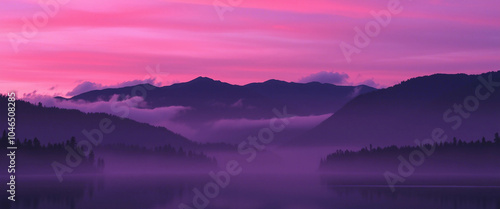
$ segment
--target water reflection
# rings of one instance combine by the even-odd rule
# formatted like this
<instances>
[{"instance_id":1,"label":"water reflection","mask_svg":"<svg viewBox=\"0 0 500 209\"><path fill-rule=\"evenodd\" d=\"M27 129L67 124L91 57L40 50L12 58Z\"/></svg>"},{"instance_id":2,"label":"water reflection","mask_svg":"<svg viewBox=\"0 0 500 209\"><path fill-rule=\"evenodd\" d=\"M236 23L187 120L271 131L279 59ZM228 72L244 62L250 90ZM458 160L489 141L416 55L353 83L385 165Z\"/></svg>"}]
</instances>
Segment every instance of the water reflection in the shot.
<instances>
[{"instance_id":1,"label":"water reflection","mask_svg":"<svg viewBox=\"0 0 500 209\"><path fill-rule=\"evenodd\" d=\"M350 202L353 208L372 208L376 209L389 208L413 208L417 209L424 208L449 209L500 209L500 188L490 187L444 187L428 186L406 187L398 187L395 193L390 191L387 187L381 186L330 186L329 188L335 198L339 198L339 204L336 208L352 208L342 204L341 202Z\"/></svg>"},{"instance_id":2,"label":"water reflection","mask_svg":"<svg viewBox=\"0 0 500 209\"><path fill-rule=\"evenodd\" d=\"M423 186L413 187L400 187L393 193L385 186L345 186L326 184L316 177L303 177L254 175L238 177L232 180L229 186L221 190L220 195L210 201L210 205L206 208L215 209L235 208L242 209L345 209L360 209L364 208L377 209L403 208L408 209L434 208L438 209L500 209L500 188L494 187L427 187ZM208 175L196 176L125 176L77 177L68 178L60 184L55 178L33 177L24 177L18 181L17 193L17 201L9 206L4 200L1 208L24 209L114 209L148 209L177 208L181 202L192 206L193 188L200 188L210 180Z\"/></svg>"}]
</instances>

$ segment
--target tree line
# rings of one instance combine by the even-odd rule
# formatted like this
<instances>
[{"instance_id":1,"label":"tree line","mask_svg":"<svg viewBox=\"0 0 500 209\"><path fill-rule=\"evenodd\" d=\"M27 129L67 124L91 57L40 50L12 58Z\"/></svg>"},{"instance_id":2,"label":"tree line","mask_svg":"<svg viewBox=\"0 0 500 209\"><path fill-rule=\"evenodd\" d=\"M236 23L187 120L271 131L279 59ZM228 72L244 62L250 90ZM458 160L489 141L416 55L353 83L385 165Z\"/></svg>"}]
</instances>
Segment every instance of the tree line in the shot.
<instances>
[{"instance_id":1,"label":"tree line","mask_svg":"<svg viewBox=\"0 0 500 209\"><path fill-rule=\"evenodd\" d=\"M489 140L483 137L479 140L471 141L464 141L455 137L454 137L452 141L448 141L431 144L420 145L427 148L432 148L433 145L436 153L437 152L448 154L473 153L480 153L486 151L500 151L500 138L499 133L495 133L493 139ZM346 150L339 150L326 156L326 158L322 159L320 163L321 167L332 162L341 160L356 159L367 157L379 157L392 156L404 153L409 153L414 150L419 149L419 145L397 146L395 145L383 147L378 147L374 148L371 144L369 146L363 148L358 151Z\"/></svg>"}]
</instances>

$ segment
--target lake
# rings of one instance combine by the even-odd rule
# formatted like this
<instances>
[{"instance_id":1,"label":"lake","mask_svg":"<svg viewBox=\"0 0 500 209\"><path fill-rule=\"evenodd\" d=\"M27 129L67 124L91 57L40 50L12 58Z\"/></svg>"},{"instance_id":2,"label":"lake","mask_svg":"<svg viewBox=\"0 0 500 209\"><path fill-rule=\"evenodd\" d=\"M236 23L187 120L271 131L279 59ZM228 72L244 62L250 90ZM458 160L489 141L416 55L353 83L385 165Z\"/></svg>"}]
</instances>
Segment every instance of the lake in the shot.
<instances>
[{"instance_id":1,"label":"lake","mask_svg":"<svg viewBox=\"0 0 500 209\"><path fill-rule=\"evenodd\" d=\"M208 209L361 209L365 208L376 209L389 209L393 208L418 209L500 209L500 187L448 186L399 186L394 193L386 185L333 185L321 180L319 176L311 175L278 175L252 174L232 177L225 188L220 188L216 197L208 199ZM60 184L54 176L40 177L19 177L17 188L17 202L9 206L3 201L3 208L24 209L116 209L162 209L179 208L179 204L183 203L193 208L194 187L203 192L203 186L212 181L208 175L163 175L150 175L132 176L124 175L102 176L76 176L66 179Z\"/></svg>"}]
</instances>

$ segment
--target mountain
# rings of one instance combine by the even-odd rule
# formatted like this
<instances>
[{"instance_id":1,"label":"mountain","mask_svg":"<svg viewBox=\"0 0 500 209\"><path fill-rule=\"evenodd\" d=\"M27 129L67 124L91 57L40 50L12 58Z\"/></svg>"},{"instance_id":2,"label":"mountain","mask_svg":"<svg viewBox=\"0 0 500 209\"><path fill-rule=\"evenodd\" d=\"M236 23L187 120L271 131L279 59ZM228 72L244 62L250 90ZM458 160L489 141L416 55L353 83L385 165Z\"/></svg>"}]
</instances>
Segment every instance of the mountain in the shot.
<instances>
[{"instance_id":1,"label":"mountain","mask_svg":"<svg viewBox=\"0 0 500 209\"><path fill-rule=\"evenodd\" d=\"M159 112L169 107L182 109L169 116L155 120L145 120L136 116L130 116L130 118L144 122L148 122L155 125L160 125L175 131L192 140L202 142L215 142L238 143L262 128L268 127L269 120L276 117L274 109L282 111L285 107L288 114L303 117L296 117L292 124L276 136L277 140L288 140L307 131L318 124L353 98L361 94L377 90L367 86L339 86L331 84L322 84L317 82L307 83L298 83L270 80L260 83L253 83L245 85L234 85L204 77L199 77L188 82L175 84L158 88L148 84L119 88L114 88L91 91L77 95L66 100L91 102L104 101L109 101L113 99L123 100L137 95L142 97L144 101L139 108L146 109L157 109L153 111Z\"/></svg>"},{"instance_id":2,"label":"mountain","mask_svg":"<svg viewBox=\"0 0 500 209\"><path fill-rule=\"evenodd\" d=\"M250 119L273 118L272 109L287 106L289 111L295 115L318 115L331 113L336 111L355 96L376 90L367 86L338 86L331 84L321 84L316 82L304 84L300 83L291 83L275 80L271 80L261 83L253 83L242 86L230 84L204 77L199 77L191 81L163 87L156 87L146 84L147 86L134 86L90 91L73 97L68 100L81 100L92 102L101 100L109 101L113 95L121 95L120 100L131 97L135 88L147 89L144 98L148 108L152 108L172 106L178 106L191 107L190 111L185 112L177 118L182 121L195 121L202 122L217 119L236 119L243 118Z\"/></svg>"},{"instance_id":3,"label":"mountain","mask_svg":"<svg viewBox=\"0 0 500 209\"><path fill-rule=\"evenodd\" d=\"M124 118L120 118L112 115L100 113L85 113L75 110L62 109L51 107L50 108L32 104L18 99L15 104L16 111L15 113L16 127L15 125L16 138L23 140L26 138L31 139L37 137L43 144L48 143L63 142L70 139L73 135L79 142L88 139L83 133L84 130L91 132L100 129L100 126L105 126L109 123L116 128L109 133L101 133L103 137L102 144L116 144L137 145L150 147L157 146L161 146L169 144L177 147L181 146L189 148L197 148L197 144L163 127L156 127ZM7 97L0 94L0 103L2 107L0 111L1 115L7 116ZM7 128L7 120L0 120L0 127Z\"/></svg>"},{"instance_id":4,"label":"mountain","mask_svg":"<svg viewBox=\"0 0 500 209\"><path fill-rule=\"evenodd\" d=\"M356 97L333 115L311 130L295 139L293 144L323 146L336 146L340 147L357 146L367 146L371 144L378 146L387 145L403 145L414 144L415 139L423 140L431 138L434 130L442 129L450 141L451 136L456 136L460 139L466 139L477 140L487 134L498 132L500 128L500 87L484 86L488 81L500 82L500 71L477 75L455 74L438 74L410 79L392 87L369 93ZM487 99L477 99L476 93L490 95ZM463 113L460 112L460 105L470 109L463 108Z\"/></svg>"},{"instance_id":5,"label":"mountain","mask_svg":"<svg viewBox=\"0 0 500 209\"><path fill-rule=\"evenodd\" d=\"M251 83L244 86L252 91L284 103L296 115L317 115L335 112L353 98L359 95L374 91L377 89L364 85L356 86L340 86L329 84L316 82L306 83L292 83L276 80L271 80L261 83Z\"/></svg>"}]
</instances>

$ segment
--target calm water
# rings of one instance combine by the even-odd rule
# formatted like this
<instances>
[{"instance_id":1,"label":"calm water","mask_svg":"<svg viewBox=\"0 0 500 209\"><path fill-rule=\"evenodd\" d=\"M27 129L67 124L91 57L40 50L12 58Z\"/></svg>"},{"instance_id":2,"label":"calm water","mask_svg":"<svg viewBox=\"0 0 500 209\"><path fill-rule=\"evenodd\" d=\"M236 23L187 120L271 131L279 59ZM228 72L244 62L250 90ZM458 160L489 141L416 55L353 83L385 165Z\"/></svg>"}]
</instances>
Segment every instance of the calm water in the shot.
<instances>
[{"instance_id":1,"label":"calm water","mask_svg":"<svg viewBox=\"0 0 500 209\"><path fill-rule=\"evenodd\" d=\"M227 187L220 190L219 195L211 199L207 208L214 209L321 209L325 208L340 209L360 209L364 208L381 209L401 208L408 209L496 209L500 209L500 188L494 187L400 187L393 193L385 186L338 186L321 183L319 177L309 176L290 176L252 175L233 177ZM59 183L52 178L24 178L18 182L18 200L10 208L29 209L57 209L61 208L90 209L150 209L177 208L181 202L193 207L192 200L194 196L193 188L202 188L206 183L211 181L208 175L183 177L175 176L157 176L139 177L121 176L105 177L82 177L66 179L63 183ZM0 208L9 208L5 204Z\"/></svg>"}]
</instances>

